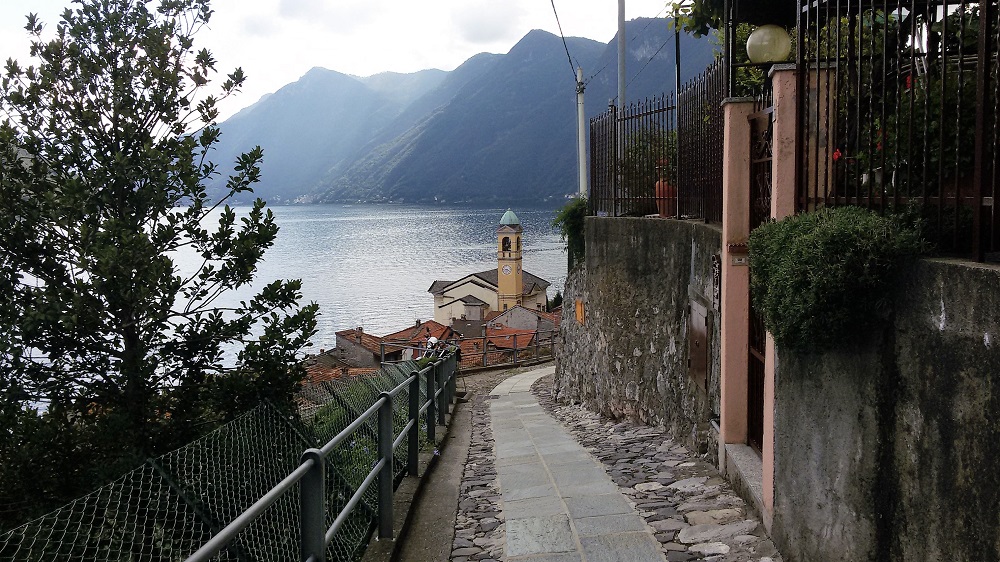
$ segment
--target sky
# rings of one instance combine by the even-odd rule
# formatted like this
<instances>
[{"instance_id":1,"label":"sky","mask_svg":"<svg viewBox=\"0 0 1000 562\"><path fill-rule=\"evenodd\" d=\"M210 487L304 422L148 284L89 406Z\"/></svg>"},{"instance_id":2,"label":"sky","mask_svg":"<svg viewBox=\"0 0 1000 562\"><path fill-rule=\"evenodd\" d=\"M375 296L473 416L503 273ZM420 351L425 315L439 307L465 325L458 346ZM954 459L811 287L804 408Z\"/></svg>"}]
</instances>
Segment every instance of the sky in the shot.
<instances>
[{"instance_id":1,"label":"sky","mask_svg":"<svg viewBox=\"0 0 1000 562\"><path fill-rule=\"evenodd\" d=\"M316 66L362 77L388 71L407 73L429 68L451 70L478 52L507 53L529 30L538 29L559 33L550 0L213 0L210 27L196 36L196 47L207 47L217 59L220 77L240 66L248 76L241 93L221 106L223 119L262 97L297 79ZM0 61L15 58L24 66L31 63L27 53L29 39L23 28L26 14L34 11L53 32L63 10L71 5L71 0L0 0ZM554 0L565 35L609 42L617 30L617 0ZM626 0L626 18L666 16L668 0Z\"/></svg>"}]
</instances>

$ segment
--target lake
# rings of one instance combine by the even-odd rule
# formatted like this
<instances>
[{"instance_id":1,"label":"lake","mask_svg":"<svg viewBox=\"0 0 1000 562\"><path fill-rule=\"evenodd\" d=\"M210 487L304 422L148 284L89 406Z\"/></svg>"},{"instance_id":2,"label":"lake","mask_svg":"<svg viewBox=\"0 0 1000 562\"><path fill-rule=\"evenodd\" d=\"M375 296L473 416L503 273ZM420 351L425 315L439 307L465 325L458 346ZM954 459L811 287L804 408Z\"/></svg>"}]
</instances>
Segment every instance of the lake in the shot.
<instances>
[{"instance_id":1,"label":"lake","mask_svg":"<svg viewBox=\"0 0 1000 562\"><path fill-rule=\"evenodd\" d=\"M368 332L379 336L405 328L416 320L433 319L433 296L426 291L435 280L457 280L464 275L496 267L496 230L505 208L463 208L386 205L306 205L270 207L280 228L277 239L259 266L254 289L274 279L302 279L304 300L318 302L320 315L311 353L334 346L336 331L362 326ZM513 208L524 228L524 269L550 282L549 299L564 288L567 260L565 245L551 225L555 210ZM176 256L179 269L186 272L196 266L191 256ZM253 291L247 290L226 297L223 307L249 297ZM238 217L246 214L250 208L234 207Z\"/></svg>"}]
</instances>

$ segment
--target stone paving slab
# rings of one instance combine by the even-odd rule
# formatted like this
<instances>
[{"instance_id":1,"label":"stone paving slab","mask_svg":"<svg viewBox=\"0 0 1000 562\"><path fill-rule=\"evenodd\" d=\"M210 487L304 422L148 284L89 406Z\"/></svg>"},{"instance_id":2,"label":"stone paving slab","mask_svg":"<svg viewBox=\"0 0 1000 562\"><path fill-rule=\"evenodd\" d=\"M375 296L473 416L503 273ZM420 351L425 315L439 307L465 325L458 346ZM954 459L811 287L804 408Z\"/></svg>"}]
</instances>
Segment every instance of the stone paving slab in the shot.
<instances>
[{"instance_id":1,"label":"stone paving slab","mask_svg":"<svg viewBox=\"0 0 1000 562\"><path fill-rule=\"evenodd\" d=\"M663 429L609 420L580 406L557 404L552 395L551 375L541 378L532 386L525 380L511 380L514 371L474 379L468 390L473 397L471 446L462 480L451 562L592 562L622 560L637 562L652 560L721 562L780 562L782 558L746 505L719 475L714 466L674 441ZM565 516L577 542L572 552L506 555L507 527L515 521L529 519L553 521L554 516ZM603 467L609 477L603 482L557 485L555 477L545 485L501 493L498 470L531 463L544 465L554 475L569 467L584 465L584 460ZM566 501L606 495L617 491L625 495L638 514L631 513L572 518ZM576 450L558 451L547 445L540 452L530 440L531 434L544 427L550 415L578 445ZM493 425L500 431L520 429L523 442L494 447ZM639 540L639 547L628 538L652 533L658 545ZM523 534L532 524L515 523L515 534ZM552 438L553 447L565 448L574 444ZM651 552L642 545L654 546L658 552ZM500 401L499 390L508 397ZM530 387L533 397L524 393Z\"/></svg>"},{"instance_id":2,"label":"stone paving slab","mask_svg":"<svg viewBox=\"0 0 1000 562\"><path fill-rule=\"evenodd\" d=\"M781 562L781 557L756 516L720 475L714 466L677 443L662 429L626 422L615 422L577 405L558 405L553 398L551 377L544 377L532 389L543 408L557 419L590 454L601 462L617 488L635 505L646 526L654 531L659 551L671 562L698 561L715 562ZM586 562L620 559L643 560L648 554L625 542L617 543L622 534L581 538Z\"/></svg>"},{"instance_id":3,"label":"stone paving slab","mask_svg":"<svg viewBox=\"0 0 1000 562\"><path fill-rule=\"evenodd\" d=\"M504 552L507 560L613 562L661 562L665 559L653 534L627 497L613 483L604 468L565 431L561 424L544 411L531 391L531 385L537 380L554 372L551 366L516 375L502 382L491 392L490 413L496 456L496 468L506 529Z\"/></svg>"}]
</instances>

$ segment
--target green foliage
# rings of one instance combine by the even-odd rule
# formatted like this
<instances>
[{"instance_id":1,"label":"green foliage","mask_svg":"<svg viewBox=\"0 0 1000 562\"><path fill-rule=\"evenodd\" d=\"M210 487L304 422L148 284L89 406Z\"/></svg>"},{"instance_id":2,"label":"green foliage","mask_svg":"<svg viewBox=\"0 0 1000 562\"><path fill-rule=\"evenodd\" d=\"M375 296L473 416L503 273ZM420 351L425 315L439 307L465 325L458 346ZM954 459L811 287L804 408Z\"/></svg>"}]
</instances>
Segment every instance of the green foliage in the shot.
<instances>
[{"instance_id":1,"label":"green foliage","mask_svg":"<svg viewBox=\"0 0 1000 562\"><path fill-rule=\"evenodd\" d=\"M562 305L564 298L561 292L557 291L553 298L548 301L547 306L547 310L551 312L552 311Z\"/></svg>"},{"instance_id":2,"label":"green foliage","mask_svg":"<svg viewBox=\"0 0 1000 562\"><path fill-rule=\"evenodd\" d=\"M561 208L551 224L559 229L562 240L567 242L568 259L570 270L577 263L585 260L585 236L584 232L585 218L588 213L588 204L586 198L574 198Z\"/></svg>"},{"instance_id":3,"label":"green foliage","mask_svg":"<svg viewBox=\"0 0 1000 562\"><path fill-rule=\"evenodd\" d=\"M693 33L699 37L707 35L713 30L721 29L724 18L724 0L694 0L689 2L677 2L673 3L676 23L685 31Z\"/></svg>"},{"instance_id":4,"label":"green foliage","mask_svg":"<svg viewBox=\"0 0 1000 562\"><path fill-rule=\"evenodd\" d=\"M755 229L750 236L750 255L751 291L753 302L778 345L801 350L823 350L862 334L891 313L891 289L896 273L904 258L916 255L925 249L919 231L901 216L883 216L855 207L838 207L792 216L781 221L767 223Z\"/></svg>"},{"instance_id":5,"label":"green foliage","mask_svg":"<svg viewBox=\"0 0 1000 562\"><path fill-rule=\"evenodd\" d=\"M42 39L43 26L34 15L27 16L34 67L8 60L0 84L0 267L0 328L7 335L0 344L0 372L4 372L3 414L11 424L0 435L1 505L31 505L19 515L29 515L120 474L145 458L179 446L221 420L232 418L263 397L287 403L304 374L296 356L315 330L316 305L299 306L300 281L274 281L237 306L223 309L215 304L220 294L250 285L263 253L272 245L278 230L272 214L258 198L248 216L238 217L224 202L238 193L252 193L263 154L258 146L238 158L221 201L209 201L203 185L220 171L208 156L219 138L217 101L237 92L245 77L238 68L222 83L218 97L205 92L216 66L210 52L194 48L194 35L212 16L208 0L163 0L152 6L141 0L81 0L75 9L65 11L52 39ZM41 501L10 467L46 464L46 457L21 458L23 451L41 451L54 434L62 460L51 471L79 475L87 488L54 490ZM203 260L198 270L182 277L172 257L178 251L193 252ZM239 349L235 369L223 369L223 349Z\"/></svg>"}]
</instances>

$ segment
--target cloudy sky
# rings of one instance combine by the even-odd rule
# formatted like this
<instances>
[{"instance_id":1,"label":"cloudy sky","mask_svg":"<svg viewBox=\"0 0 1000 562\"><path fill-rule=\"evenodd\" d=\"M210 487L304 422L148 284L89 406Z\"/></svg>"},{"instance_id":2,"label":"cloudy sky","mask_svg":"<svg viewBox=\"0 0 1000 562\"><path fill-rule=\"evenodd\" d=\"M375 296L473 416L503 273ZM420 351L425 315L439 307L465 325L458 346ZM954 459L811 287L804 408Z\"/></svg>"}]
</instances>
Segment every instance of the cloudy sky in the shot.
<instances>
[{"instance_id":1,"label":"cloudy sky","mask_svg":"<svg viewBox=\"0 0 1000 562\"><path fill-rule=\"evenodd\" d=\"M197 36L195 45L209 48L217 58L220 73L241 66L249 77L243 92L222 109L228 115L301 76L312 67L318 66L363 77L387 71L410 72L428 68L450 70L478 52L506 53L528 30L540 28L557 34L558 30L549 0L214 0L210 29ZM23 27L27 12L36 12L53 30L63 9L71 4L70 0L0 0L0 59L15 58L26 64L28 39ZM614 36L617 24L617 0L555 0L565 35L586 37L606 42ZM626 0L626 18L665 16L667 0Z\"/></svg>"}]
</instances>

